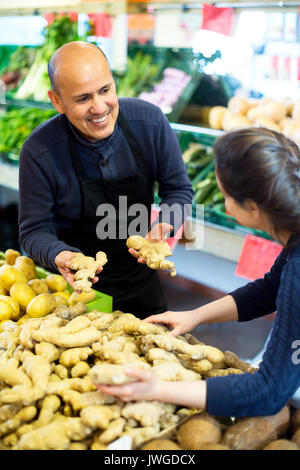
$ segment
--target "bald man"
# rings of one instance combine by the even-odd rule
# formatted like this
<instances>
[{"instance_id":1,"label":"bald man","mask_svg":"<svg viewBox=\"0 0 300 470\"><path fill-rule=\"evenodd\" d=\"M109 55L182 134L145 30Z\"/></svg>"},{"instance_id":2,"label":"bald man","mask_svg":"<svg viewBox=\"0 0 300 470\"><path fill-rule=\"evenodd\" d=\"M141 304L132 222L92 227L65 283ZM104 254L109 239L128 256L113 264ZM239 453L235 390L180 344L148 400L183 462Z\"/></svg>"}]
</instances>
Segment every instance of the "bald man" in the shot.
<instances>
[{"instance_id":1,"label":"bald man","mask_svg":"<svg viewBox=\"0 0 300 470\"><path fill-rule=\"evenodd\" d=\"M93 257L100 250L107 253L108 262L93 280L94 288L113 296L113 308L132 313L141 318L168 310L157 272L147 267L134 251L126 248L127 228L136 221L129 209L141 204L147 215L145 231L139 235L158 238L170 235L172 229L177 230L184 217L184 204L191 204L193 193L176 138L167 120L158 107L135 98L117 98L115 85L109 65L102 51L96 46L86 42L76 41L66 44L56 51L49 63L48 70L52 88L47 94L58 114L35 129L23 145L20 157L19 190L20 194L19 216L20 243L24 252L38 264L55 272L60 272L72 286L74 281L74 274L70 269L70 261L78 251ZM151 228L150 217L155 182L159 183L159 194L163 203L160 218L155 226ZM180 223L173 221L170 206L176 203L182 213ZM107 231L103 230L106 225L111 228Z\"/></svg>"}]
</instances>

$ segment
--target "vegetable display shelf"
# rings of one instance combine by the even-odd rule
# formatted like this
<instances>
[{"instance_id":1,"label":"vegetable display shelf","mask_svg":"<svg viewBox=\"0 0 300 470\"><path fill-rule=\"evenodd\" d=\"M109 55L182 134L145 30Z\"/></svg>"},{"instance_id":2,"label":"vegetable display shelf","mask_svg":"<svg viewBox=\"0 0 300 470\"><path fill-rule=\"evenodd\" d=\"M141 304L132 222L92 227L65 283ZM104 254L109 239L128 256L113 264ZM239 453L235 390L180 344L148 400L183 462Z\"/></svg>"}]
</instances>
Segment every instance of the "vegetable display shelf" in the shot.
<instances>
[{"instance_id":1,"label":"vegetable display shelf","mask_svg":"<svg viewBox=\"0 0 300 470\"><path fill-rule=\"evenodd\" d=\"M88 308L88 311L95 309L99 311L108 313L112 312L113 306L113 301L112 297L96 290L94 290L96 296L94 300L86 304ZM52 273L42 268L37 266L36 269L38 278L43 279L47 277L47 275ZM5 254L0 251L0 259L4 260ZM67 288L71 294L73 291L72 287L69 284Z\"/></svg>"}]
</instances>

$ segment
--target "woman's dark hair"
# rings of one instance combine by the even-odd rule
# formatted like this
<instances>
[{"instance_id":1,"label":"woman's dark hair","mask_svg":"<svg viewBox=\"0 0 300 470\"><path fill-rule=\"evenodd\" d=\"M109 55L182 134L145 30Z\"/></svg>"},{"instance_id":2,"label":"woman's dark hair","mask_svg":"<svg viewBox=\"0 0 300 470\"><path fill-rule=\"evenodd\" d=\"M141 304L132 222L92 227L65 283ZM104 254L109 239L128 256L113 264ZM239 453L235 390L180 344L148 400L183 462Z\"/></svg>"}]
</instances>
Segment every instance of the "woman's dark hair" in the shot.
<instances>
[{"instance_id":1,"label":"woman's dark hair","mask_svg":"<svg viewBox=\"0 0 300 470\"><path fill-rule=\"evenodd\" d=\"M300 152L298 146L291 140L282 134L265 128L257 128L251 127L226 133L217 139L214 145L214 150L216 165L216 172L225 192L242 206L246 200L252 200L268 215L275 235L283 230L292 233L291 241L295 236L300 236Z\"/></svg>"}]
</instances>

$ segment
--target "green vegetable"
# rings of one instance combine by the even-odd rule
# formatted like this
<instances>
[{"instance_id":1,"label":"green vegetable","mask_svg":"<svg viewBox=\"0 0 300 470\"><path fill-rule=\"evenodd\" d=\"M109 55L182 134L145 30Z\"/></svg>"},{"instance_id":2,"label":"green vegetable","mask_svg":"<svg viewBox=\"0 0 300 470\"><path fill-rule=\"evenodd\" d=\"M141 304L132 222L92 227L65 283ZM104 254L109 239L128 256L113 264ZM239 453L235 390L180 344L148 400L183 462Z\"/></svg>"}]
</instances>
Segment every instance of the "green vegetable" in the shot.
<instances>
[{"instance_id":1,"label":"green vegetable","mask_svg":"<svg viewBox=\"0 0 300 470\"><path fill-rule=\"evenodd\" d=\"M36 101L48 101L48 91L50 88L50 83L47 70L49 61L54 52L65 43L79 39L77 32L78 24L79 23L71 21L68 16L57 16L51 24L45 28L45 41L43 45L37 48L34 61L30 69L23 82L16 93L15 98L20 99L28 99L30 98Z\"/></svg>"},{"instance_id":2,"label":"green vegetable","mask_svg":"<svg viewBox=\"0 0 300 470\"><path fill-rule=\"evenodd\" d=\"M155 63L151 56L140 51L138 51L133 58L128 57L127 62L127 67L125 72L114 72L114 77L116 84L118 96L122 97L135 97L139 96L141 92L152 86L156 79L159 71L159 66Z\"/></svg>"},{"instance_id":3,"label":"green vegetable","mask_svg":"<svg viewBox=\"0 0 300 470\"><path fill-rule=\"evenodd\" d=\"M19 155L22 146L25 140L38 125L55 115L56 111L51 109L49 110L44 110L36 108L24 108L22 109L14 109L5 113L0 119L0 152L5 153L12 153Z\"/></svg>"}]
</instances>

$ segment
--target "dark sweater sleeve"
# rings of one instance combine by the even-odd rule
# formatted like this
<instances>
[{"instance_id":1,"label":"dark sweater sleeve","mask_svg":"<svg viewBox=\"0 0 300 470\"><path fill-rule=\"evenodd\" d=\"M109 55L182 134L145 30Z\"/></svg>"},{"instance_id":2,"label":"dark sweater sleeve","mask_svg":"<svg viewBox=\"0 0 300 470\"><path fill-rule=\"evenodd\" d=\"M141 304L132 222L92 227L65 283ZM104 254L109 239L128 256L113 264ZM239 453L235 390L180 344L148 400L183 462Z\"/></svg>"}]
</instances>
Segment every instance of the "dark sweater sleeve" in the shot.
<instances>
[{"instance_id":1,"label":"dark sweater sleeve","mask_svg":"<svg viewBox=\"0 0 300 470\"><path fill-rule=\"evenodd\" d=\"M247 321L272 313L276 310L276 298L277 296L281 273L284 265L286 263L287 253L286 249L283 249L269 272L265 274L264 278L258 279L253 282L248 283L248 284L229 293L234 299L236 303L238 311L239 322Z\"/></svg>"},{"instance_id":2,"label":"dark sweater sleeve","mask_svg":"<svg viewBox=\"0 0 300 470\"><path fill-rule=\"evenodd\" d=\"M299 345L300 327L300 257L287 263L283 270L276 304L277 314L272 330L271 336L258 371L253 374L233 375L207 379L207 410L212 414L222 416L236 416L234 417L272 415L281 410L293 396L300 385L300 349Z\"/></svg>"},{"instance_id":3,"label":"dark sweater sleeve","mask_svg":"<svg viewBox=\"0 0 300 470\"><path fill-rule=\"evenodd\" d=\"M162 115L157 137L156 136L157 148L157 180L159 185L158 194L161 199L159 221L169 223L173 225L175 234L190 213L193 196L193 191L191 183L188 176L177 139L166 117Z\"/></svg>"},{"instance_id":4,"label":"dark sweater sleeve","mask_svg":"<svg viewBox=\"0 0 300 470\"><path fill-rule=\"evenodd\" d=\"M28 145L24 145L20 155L19 172L19 238L21 248L39 265L57 271L57 267L54 261L57 254L64 250L79 252L78 248L71 247L62 241L57 237L53 214L55 193L55 189L52 185L45 171L40 164L38 158L34 158L31 154Z\"/></svg>"}]
</instances>

